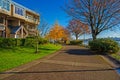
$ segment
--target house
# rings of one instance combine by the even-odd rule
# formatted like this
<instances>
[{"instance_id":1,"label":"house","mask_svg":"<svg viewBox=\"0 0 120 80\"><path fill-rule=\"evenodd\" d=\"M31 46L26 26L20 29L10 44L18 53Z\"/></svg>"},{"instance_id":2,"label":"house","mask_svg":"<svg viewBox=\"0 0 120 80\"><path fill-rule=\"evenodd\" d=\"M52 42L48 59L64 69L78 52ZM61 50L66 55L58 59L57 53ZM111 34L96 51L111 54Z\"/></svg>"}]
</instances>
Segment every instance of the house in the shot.
<instances>
[{"instance_id":1,"label":"house","mask_svg":"<svg viewBox=\"0 0 120 80\"><path fill-rule=\"evenodd\" d=\"M0 37L9 38L25 38L29 36L35 36L37 32L37 26L39 25L40 19L39 20L40 15L37 13L17 3L11 0L0 0Z\"/></svg>"}]
</instances>

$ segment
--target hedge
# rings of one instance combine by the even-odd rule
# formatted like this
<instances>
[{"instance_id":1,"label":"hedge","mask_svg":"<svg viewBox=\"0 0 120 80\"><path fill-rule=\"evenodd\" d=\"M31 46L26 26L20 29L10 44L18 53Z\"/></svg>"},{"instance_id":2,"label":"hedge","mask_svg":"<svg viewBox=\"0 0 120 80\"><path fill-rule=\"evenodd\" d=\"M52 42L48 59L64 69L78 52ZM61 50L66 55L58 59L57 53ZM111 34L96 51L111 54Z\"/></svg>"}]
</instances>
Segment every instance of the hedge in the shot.
<instances>
[{"instance_id":1,"label":"hedge","mask_svg":"<svg viewBox=\"0 0 120 80\"><path fill-rule=\"evenodd\" d=\"M16 46L16 40L11 38L12 39L8 38L4 39L6 38L0 38L0 47L12 47Z\"/></svg>"},{"instance_id":2,"label":"hedge","mask_svg":"<svg viewBox=\"0 0 120 80\"><path fill-rule=\"evenodd\" d=\"M36 39L35 37L30 37L28 38L22 39L8 38L0 38L0 48L9 48L17 46L22 46L35 47L35 46L37 42L38 39L39 44L44 44L48 42L47 40L40 38Z\"/></svg>"},{"instance_id":3,"label":"hedge","mask_svg":"<svg viewBox=\"0 0 120 80\"><path fill-rule=\"evenodd\" d=\"M84 42L81 40L72 40L71 42L70 40L70 45L80 45Z\"/></svg>"},{"instance_id":4,"label":"hedge","mask_svg":"<svg viewBox=\"0 0 120 80\"><path fill-rule=\"evenodd\" d=\"M109 39L95 39L97 40L90 41L89 44L91 50L95 51L104 52L113 53L117 53L119 50L119 46L117 42L113 40Z\"/></svg>"}]
</instances>

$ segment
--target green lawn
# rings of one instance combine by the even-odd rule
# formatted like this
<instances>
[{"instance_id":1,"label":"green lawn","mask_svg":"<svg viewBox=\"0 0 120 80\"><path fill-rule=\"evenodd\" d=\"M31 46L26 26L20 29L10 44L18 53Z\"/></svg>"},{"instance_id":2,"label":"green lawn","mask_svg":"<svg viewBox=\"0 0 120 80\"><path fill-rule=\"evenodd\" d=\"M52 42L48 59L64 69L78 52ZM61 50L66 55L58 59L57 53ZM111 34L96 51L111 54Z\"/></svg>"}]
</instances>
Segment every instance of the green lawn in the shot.
<instances>
[{"instance_id":1,"label":"green lawn","mask_svg":"<svg viewBox=\"0 0 120 80\"><path fill-rule=\"evenodd\" d=\"M35 49L34 48L22 47L18 47L11 49L0 49L0 72L11 69L12 68L19 66L23 64L27 63L36 59L38 59L53 53L54 52L60 49L61 49L62 46L60 45L47 44L45 45L40 45L39 47L39 51L41 51L37 54L33 53L35 52Z\"/></svg>"}]
</instances>

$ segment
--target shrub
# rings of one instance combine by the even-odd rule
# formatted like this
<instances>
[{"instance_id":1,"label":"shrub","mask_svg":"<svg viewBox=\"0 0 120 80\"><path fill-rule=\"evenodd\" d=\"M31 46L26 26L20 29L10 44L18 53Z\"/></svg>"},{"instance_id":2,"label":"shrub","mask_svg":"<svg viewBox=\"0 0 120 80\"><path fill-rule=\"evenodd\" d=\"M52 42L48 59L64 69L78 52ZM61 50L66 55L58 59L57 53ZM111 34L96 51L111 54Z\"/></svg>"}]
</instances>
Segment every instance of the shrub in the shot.
<instances>
[{"instance_id":1,"label":"shrub","mask_svg":"<svg viewBox=\"0 0 120 80\"><path fill-rule=\"evenodd\" d=\"M0 38L0 47L1 47L5 46L3 44L3 38Z\"/></svg>"},{"instance_id":2,"label":"shrub","mask_svg":"<svg viewBox=\"0 0 120 80\"><path fill-rule=\"evenodd\" d=\"M39 44L44 44L48 43L48 40L43 38L39 38L38 41L39 39Z\"/></svg>"},{"instance_id":3,"label":"shrub","mask_svg":"<svg viewBox=\"0 0 120 80\"><path fill-rule=\"evenodd\" d=\"M22 46L31 47L35 47L37 42L37 39L34 37L27 37L29 38L22 39L8 38L0 38L0 48L9 48L17 46ZM48 40L47 40L43 38L38 38L39 45L40 44L44 44L48 43Z\"/></svg>"},{"instance_id":4,"label":"shrub","mask_svg":"<svg viewBox=\"0 0 120 80\"><path fill-rule=\"evenodd\" d=\"M74 45L80 45L84 42L81 40L73 40L69 42L71 43L69 44Z\"/></svg>"},{"instance_id":5,"label":"shrub","mask_svg":"<svg viewBox=\"0 0 120 80\"><path fill-rule=\"evenodd\" d=\"M15 39L15 44L16 42L15 46L22 46L22 39Z\"/></svg>"},{"instance_id":6,"label":"shrub","mask_svg":"<svg viewBox=\"0 0 120 80\"><path fill-rule=\"evenodd\" d=\"M35 45L35 41L36 42L34 38L30 38L22 39L8 38L0 38L0 48L11 48L17 46L26 46L33 47Z\"/></svg>"},{"instance_id":7,"label":"shrub","mask_svg":"<svg viewBox=\"0 0 120 80\"><path fill-rule=\"evenodd\" d=\"M93 41L90 41L89 43L90 49L96 51L104 52L115 53L119 51L119 47L118 43L113 40L109 39L97 39Z\"/></svg>"},{"instance_id":8,"label":"shrub","mask_svg":"<svg viewBox=\"0 0 120 80\"><path fill-rule=\"evenodd\" d=\"M16 46L16 40L12 38L0 38L0 47L7 47L5 48L9 47L13 47Z\"/></svg>"},{"instance_id":9,"label":"shrub","mask_svg":"<svg viewBox=\"0 0 120 80\"><path fill-rule=\"evenodd\" d=\"M20 46L25 46L25 40L27 39L20 39Z\"/></svg>"},{"instance_id":10,"label":"shrub","mask_svg":"<svg viewBox=\"0 0 120 80\"><path fill-rule=\"evenodd\" d=\"M65 43L68 45L69 43L70 45L70 41L67 40Z\"/></svg>"},{"instance_id":11,"label":"shrub","mask_svg":"<svg viewBox=\"0 0 120 80\"><path fill-rule=\"evenodd\" d=\"M30 38L26 38L25 40L26 41L22 40L23 42L22 42L24 46L33 47L35 47L37 41L36 40L34 37L28 37Z\"/></svg>"}]
</instances>

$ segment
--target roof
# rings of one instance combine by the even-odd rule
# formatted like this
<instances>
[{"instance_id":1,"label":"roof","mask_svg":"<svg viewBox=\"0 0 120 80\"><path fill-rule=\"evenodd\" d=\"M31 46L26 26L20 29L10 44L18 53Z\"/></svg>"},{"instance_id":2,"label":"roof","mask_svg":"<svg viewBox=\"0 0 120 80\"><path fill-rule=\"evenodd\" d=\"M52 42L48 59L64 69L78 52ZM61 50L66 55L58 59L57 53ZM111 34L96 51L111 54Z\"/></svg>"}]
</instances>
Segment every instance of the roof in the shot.
<instances>
[{"instance_id":1,"label":"roof","mask_svg":"<svg viewBox=\"0 0 120 80\"><path fill-rule=\"evenodd\" d=\"M14 34L22 27L18 26L8 26L11 32L11 34Z\"/></svg>"}]
</instances>

